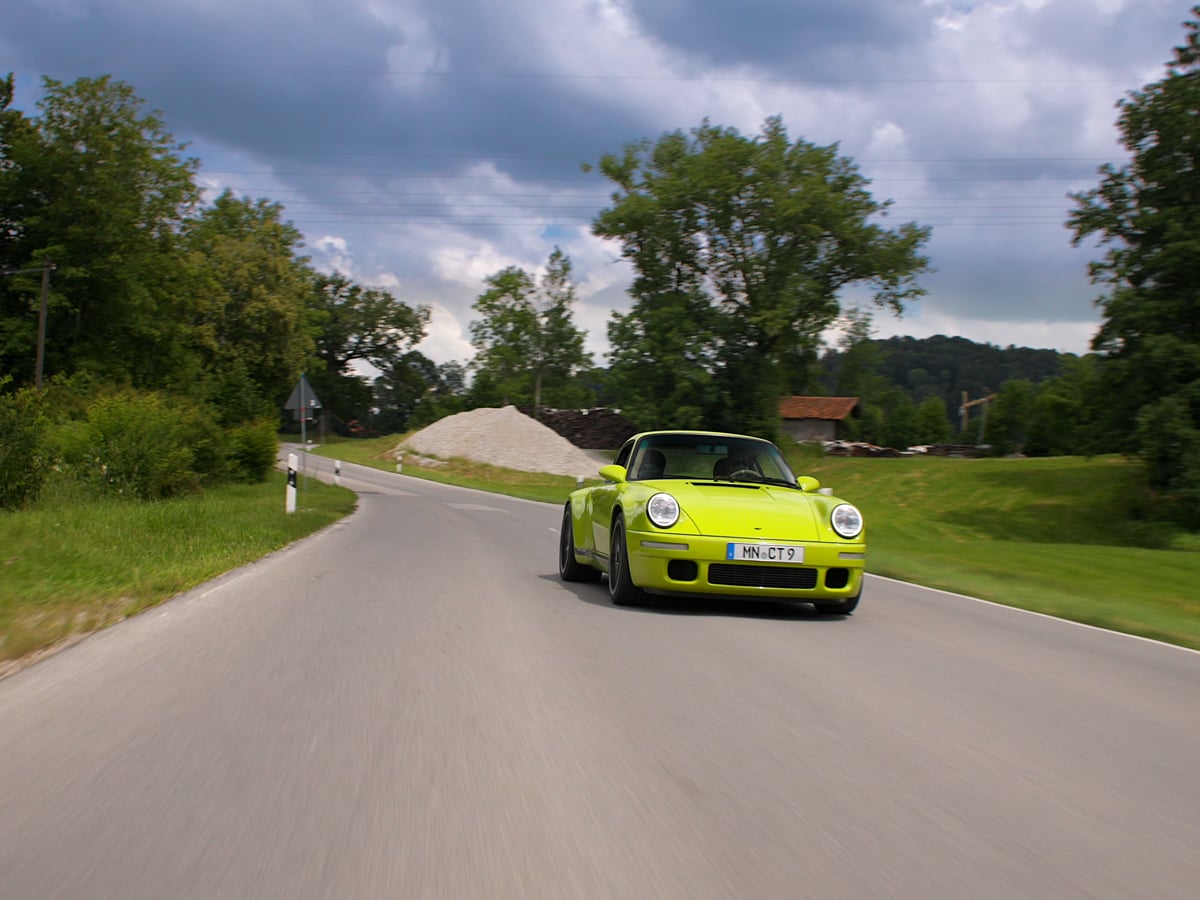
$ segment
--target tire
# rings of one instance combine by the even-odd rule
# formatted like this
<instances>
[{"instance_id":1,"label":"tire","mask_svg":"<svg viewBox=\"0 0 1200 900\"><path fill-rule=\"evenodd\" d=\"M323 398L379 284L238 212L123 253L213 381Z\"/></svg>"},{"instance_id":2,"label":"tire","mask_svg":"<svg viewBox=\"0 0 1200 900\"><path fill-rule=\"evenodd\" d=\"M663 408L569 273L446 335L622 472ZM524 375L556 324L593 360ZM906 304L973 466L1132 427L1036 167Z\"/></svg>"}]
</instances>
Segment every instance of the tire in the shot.
<instances>
[{"instance_id":1,"label":"tire","mask_svg":"<svg viewBox=\"0 0 1200 900\"><path fill-rule=\"evenodd\" d=\"M613 525L609 564L609 591L613 604L617 606L635 606L643 603L645 596L644 591L632 583L628 561L628 547L626 542L623 522L619 514Z\"/></svg>"},{"instance_id":2,"label":"tire","mask_svg":"<svg viewBox=\"0 0 1200 900\"><path fill-rule=\"evenodd\" d=\"M860 594L844 602L838 603L814 603L817 612L821 614L836 615L850 615L857 608L861 595L861 591Z\"/></svg>"},{"instance_id":3,"label":"tire","mask_svg":"<svg viewBox=\"0 0 1200 900\"><path fill-rule=\"evenodd\" d=\"M562 524L560 528L559 549L559 572L561 580L565 582L597 582L601 577L601 572L589 565L579 563L574 556L572 516L569 504L565 507Z\"/></svg>"}]
</instances>

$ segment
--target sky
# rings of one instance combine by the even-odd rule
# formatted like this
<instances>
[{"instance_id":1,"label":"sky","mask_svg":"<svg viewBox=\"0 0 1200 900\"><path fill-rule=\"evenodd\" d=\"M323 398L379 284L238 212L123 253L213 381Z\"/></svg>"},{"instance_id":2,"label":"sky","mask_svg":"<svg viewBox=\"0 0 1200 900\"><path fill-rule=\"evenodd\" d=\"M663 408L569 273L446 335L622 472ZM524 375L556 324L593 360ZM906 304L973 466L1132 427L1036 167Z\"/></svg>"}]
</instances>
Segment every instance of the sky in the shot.
<instances>
[{"instance_id":1,"label":"sky","mask_svg":"<svg viewBox=\"0 0 1200 900\"><path fill-rule=\"evenodd\" d=\"M128 83L200 163L199 180L212 197L224 190L277 202L303 235L313 265L432 309L431 326L419 349L437 363L469 360L471 308L487 276L513 264L536 273L558 245L572 260L579 299L574 314L598 365L605 365L610 314L628 309L631 271L616 244L591 235L591 221L610 201L612 185L583 167L634 142L709 122L755 135L769 116L780 115L792 139L833 146L856 162L876 201L893 201L888 220L931 226L926 294L898 317L881 310L874 314L874 337L958 335L974 341L1085 353L1100 320L1086 266L1104 252L1093 240L1074 248L1065 222L1075 193L1097 187L1100 165L1127 161L1116 127L1118 100L1161 77L1190 15L1190 3L1163 0L307 0L0 0L0 73L15 73L16 107L34 116L44 77L65 81L108 74ZM845 305L867 301L852 290Z\"/></svg>"}]
</instances>

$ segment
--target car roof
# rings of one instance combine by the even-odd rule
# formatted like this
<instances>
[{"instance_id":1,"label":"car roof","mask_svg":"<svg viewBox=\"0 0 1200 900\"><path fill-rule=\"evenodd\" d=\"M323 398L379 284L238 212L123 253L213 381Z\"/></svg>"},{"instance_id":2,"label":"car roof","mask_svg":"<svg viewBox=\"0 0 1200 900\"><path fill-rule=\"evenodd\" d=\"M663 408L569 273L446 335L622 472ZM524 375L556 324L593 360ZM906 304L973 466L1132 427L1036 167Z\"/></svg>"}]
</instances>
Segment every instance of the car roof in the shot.
<instances>
[{"instance_id":1,"label":"car roof","mask_svg":"<svg viewBox=\"0 0 1200 900\"><path fill-rule=\"evenodd\" d=\"M637 433L627 440L635 441L645 437L661 435L691 435L721 438L734 438L771 443L769 440L751 435L705 430L671 429L665 429Z\"/></svg>"}]
</instances>

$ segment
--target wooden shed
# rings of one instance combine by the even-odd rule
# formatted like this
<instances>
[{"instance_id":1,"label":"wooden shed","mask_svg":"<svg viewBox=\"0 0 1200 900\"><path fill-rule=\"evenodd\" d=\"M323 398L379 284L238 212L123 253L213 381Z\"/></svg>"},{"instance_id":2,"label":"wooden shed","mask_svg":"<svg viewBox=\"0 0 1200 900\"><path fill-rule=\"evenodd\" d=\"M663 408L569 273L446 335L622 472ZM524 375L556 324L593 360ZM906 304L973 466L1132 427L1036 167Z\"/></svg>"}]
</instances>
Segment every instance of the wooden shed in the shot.
<instances>
[{"instance_id":1,"label":"wooden shed","mask_svg":"<svg viewBox=\"0 0 1200 900\"><path fill-rule=\"evenodd\" d=\"M791 396L780 399L779 408L782 421L781 432L796 441L833 441L842 438L840 423L858 414L859 399L855 397L825 397Z\"/></svg>"}]
</instances>

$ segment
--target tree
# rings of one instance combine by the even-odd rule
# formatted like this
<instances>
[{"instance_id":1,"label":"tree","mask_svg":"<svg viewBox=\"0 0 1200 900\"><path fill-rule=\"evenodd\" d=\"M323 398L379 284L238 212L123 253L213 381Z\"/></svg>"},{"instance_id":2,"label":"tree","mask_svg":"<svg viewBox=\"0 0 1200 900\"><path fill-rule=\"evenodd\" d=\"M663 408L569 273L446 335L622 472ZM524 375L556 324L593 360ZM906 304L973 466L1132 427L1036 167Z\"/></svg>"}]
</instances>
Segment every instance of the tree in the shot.
<instances>
[{"instance_id":1,"label":"tree","mask_svg":"<svg viewBox=\"0 0 1200 900\"><path fill-rule=\"evenodd\" d=\"M67 84L45 77L39 116L30 120L11 108L12 76L0 83L0 232L0 266L20 268L56 264L49 301L45 363L46 375L86 370L101 377L154 387L180 381L195 373L195 359L187 353L186 292L179 289L177 231L200 197L194 178L197 161L183 156L184 146L173 139L157 113L147 113L129 85L106 76ZM25 378L34 371L36 306L40 294L29 276L0 279L0 368Z\"/></svg>"},{"instance_id":2,"label":"tree","mask_svg":"<svg viewBox=\"0 0 1200 900\"><path fill-rule=\"evenodd\" d=\"M270 201L236 197L228 190L187 224L184 236L189 255L189 283L194 305L189 315L191 340L201 354L205 371L216 378L238 371L250 378L264 401L280 409L298 378L315 343L306 329L305 312L311 289L311 277L303 257L298 256L302 236L291 223L282 221L282 207Z\"/></svg>"},{"instance_id":3,"label":"tree","mask_svg":"<svg viewBox=\"0 0 1200 900\"><path fill-rule=\"evenodd\" d=\"M424 338L430 318L430 309L426 304L414 308L398 300L386 290L361 287L339 272L327 275L314 272L311 292L309 296L310 322L315 328L316 353L331 373L345 374L353 362L365 362L381 369L401 359Z\"/></svg>"},{"instance_id":4,"label":"tree","mask_svg":"<svg viewBox=\"0 0 1200 900\"><path fill-rule=\"evenodd\" d=\"M1099 356L1093 353L1082 357L1067 357L1063 363L1063 373L1038 385L1024 449L1028 456L1075 455L1108 452L1117 449L1119 442L1111 436L1106 439L1098 430L1096 424L1101 413L1099 407L1104 397L1099 378Z\"/></svg>"},{"instance_id":5,"label":"tree","mask_svg":"<svg viewBox=\"0 0 1200 900\"><path fill-rule=\"evenodd\" d=\"M439 385L438 365L416 350L410 350L401 357L385 365L381 373L373 382L374 403L378 410L373 422L374 427L384 433L399 433L406 430L415 411L429 393L436 391Z\"/></svg>"},{"instance_id":6,"label":"tree","mask_svg":"<svg viewBox=\"0 0 1200 900\"><path fill-rule=\"evenodd\" d=\"M1099 352L1109 435L1127 434L1122 447L1145 457L1150 487L1174 495L1185 505L1200 500L1200 319L1200 169L1200 21L1185 21L1185 43L1176 49L1164 77L1119 101L1118 127L1131 159L1125 166L1103 165L1098 188L1071 196L1078 204L1069 217L1076 244L1095 234L1107 251L1088 268L1093 282L1107 289L1097 301L1103 320L1092 347ZM1169 436L1155 434L1155 428L1169 429ZM1200 20L1200 5L1191 12Z\"/></svg>"},{"instance_id":7,"label":"tree","mask_svg":"<svg viewBox=\"0 0 1200 900\"><path fill-rule=\"evenodd\" d=\"M398 374L403 376L408 369L403 362L414 346L424 338L431 313L428 306L410 307L385 290L360 286L342 273L322 274L314 272L308 296L308 326L314 336L316 353L322 368L309 373L326 412L332 414L341 422L365 422L370 416L373 392L367 378L354 370L353 363L366 363L383 372L389 372L399 366Z\"/></svg>"},{"instance_id":8,"label":"tree","mask_svg":"<svg viewBox=\"0 0 1200 900\"><path fill-rule=\"evenodd\" d=\"M851 285L869 285L876 303L900 313L906 302L923 294L915 279L929 264L919 251L929 232L911 223L889 230L871 220L890 205L873 200L854 164L831 147L790 140L780 118L770 118L755 139L706 122L688 135L675 131L653 143L639 142L600 159L599 171L616 185L611 207L601 212L592 225L596 235L617 240L635 270L630 313L614 315L609 328L614 379L634 394L623 403L645 424L686 425L705 421L715 426L770 435L778 429L778 397L814 355L821 332L839 316L839 292Z\"/></svg>"},{"instance_id":9,"label":"tree","mask_svg":"<svg viewBox=\"0 0 1200 900\"><path fill-rule=\"evenodd\" d=\"M945 403L940 397L927 397L917 409L917 440L923 444L938 444L950 441L952 433Z\"/></svg>"},{"instance_id":10,"label":"tree","mask_svg":"<svg viewBox=\"0 0 1200 900\"><path fill-rule=\"evenodd\" d=\"M558 402L580 395L573 385L574 376L592 362L583 345L587 333L574 326L572 306L576 300L569 258L556 246L539 281L520 267L510 266L486 278L487 290L478 297L472 307L482 316L469 324L471 339L478 352L473 364L477 373L473 393L481 402L520 403L531 404L536 412L540 409L544 392Z\"/></svg>"},{"instance_id":11,"label":"tree","mask_svg":"<svg viewBox=\"0 0 1200 900\"><path fill-rule=\"evenodd\" d=\"M917 443L919 437L917 409L905 394L898 392L887 412L885 436L887 445L897 449L903 450Z\"/></svg>"},{"instance_id":12,"label":"tree","mask_svg":"<svg viewBox=\"0 0 1200 900\"><path fill-rule=\"evenodd\" d=\"M993 455L1007 455L1022 449L1033 417L1035 402L1035 393L1033 385L1025 379L1014 379L1004 382L994 400L987 405L983 441L991 446Z\"/></svg>"}]
</instances>

